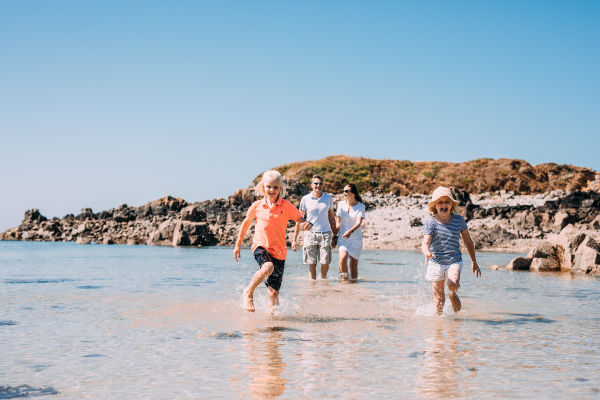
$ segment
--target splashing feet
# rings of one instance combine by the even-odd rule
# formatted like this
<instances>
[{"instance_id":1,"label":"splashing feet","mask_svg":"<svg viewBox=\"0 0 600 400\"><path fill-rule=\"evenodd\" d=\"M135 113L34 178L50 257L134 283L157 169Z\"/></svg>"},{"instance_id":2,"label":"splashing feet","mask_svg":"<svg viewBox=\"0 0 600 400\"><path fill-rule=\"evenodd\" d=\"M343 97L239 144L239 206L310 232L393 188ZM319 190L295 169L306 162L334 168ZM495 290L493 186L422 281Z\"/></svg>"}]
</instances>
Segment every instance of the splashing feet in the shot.
<instances>
[{"instance_id":1,"label":"splashing feet","mask_svg":"<svg viewBox=\"0 0 600 400\"><path fill-rule=\"evenodd\" d=\"M255 309L253 301L253 295L249 292L245 290L244 289L243 295L244 303L244 307L246 311L251 312L255 312Z\"/></svg>"},{"instance_id":2,"label":"splashing feet","mask_svg":"<svg viewBox=\"0 0 600 400\"><path fill-rule=\"evenodd\" d=\"M461 303L461 302L456 292L452 292L449 294L449 298L451 302L454 312L456 312L460 311L462 306Z\"/></svg>"}]
</instances>

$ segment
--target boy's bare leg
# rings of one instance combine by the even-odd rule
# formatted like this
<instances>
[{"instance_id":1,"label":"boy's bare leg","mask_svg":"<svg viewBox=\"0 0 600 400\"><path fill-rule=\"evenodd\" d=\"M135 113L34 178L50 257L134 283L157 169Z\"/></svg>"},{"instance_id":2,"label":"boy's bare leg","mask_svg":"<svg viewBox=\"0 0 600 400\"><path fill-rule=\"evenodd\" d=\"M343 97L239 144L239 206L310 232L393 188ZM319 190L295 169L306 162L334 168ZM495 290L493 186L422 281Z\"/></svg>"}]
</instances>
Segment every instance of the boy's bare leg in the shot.
<instances>
[{"instance_id":1,"label":"boy's bare leg","mask_svg":"<svg viewBox=\"0 0 600 400\"><path fill-rule=\"evenodd\" d=\"M309 264L309 279L314 280L316 279L316 264Z\"/></svg>"},{"instance_id":2,"label":"boy's bare leg","mask_svg":"<svg viewBox=\"0 0 600 400\"><path fill-rule=\"evenodd\" d=\"M347 267L348 253L345 251L340 249L339 254L339 267L342 280L347 281L348 279L348 265Z\"/></svg>"},{"instance_id":3,"label":"boy's bare leg","mask_svg":"<svg viewBox=\"0 0 600 400\"><path fill-rule=\"evenodd\" d=\"M447 281L446 282L449 292L449 298L452 304L454 312L460 311L462 306L459 298L456 293L460 286L460 270L452 266L448 271Z\"/></svg>"},{"instance_id":4,"label":"boy's bare leg","mask_svg":"<svg viewBox=\"0 0 600 400\"><path fill-rule=\"evenodd\" d=\"M358 260L350 256L349 265L350 263L350 277L352 280L356 280L358 277Z\"/></svg>"},{"instance_id":5,"label":"boy's bare leg","mask_svg":"<svg viewBox=\"0 0 600 400\"><path fill-rule=\"evenodd\" d=\"M253 295L254 291L258 285L264 281L268 276L270 276L274 269L274 266L272 262L265 262L259 270L255 272L249 284L245 289L243 293L244 301L244 307L246 311L252 312L256 311L253 302Z\"/></svg>"},{"instance_id":6,"label":"boy's bare leg","mask_svg":"<svg viewBox=\"0 0 600 400\"><path fill-rule=\"evenodd\" d=\"M432 286L434 297L434 302L436 309L436 314L441 315L443 311L445 301L444 284L444 280L439 280L441 281L432 282Z\"/></svg>"},{"instance_id":7,"label":"boy's bare leg","mask_svg":"<svg viewBox=\"0 0 600 400\"><path fill-rule=\"evenodd\" d=\"M327 274L329 269L329 264L321 264L321 279L325 279L327 278Z\"/></svg>"},{"instance_id":8,"label":"boy's bare leg","mask_svg":"<svg viewBox=\"0 0 600 400\"><path fill-rule=\"evenodd\" d=\"M268 289L268 293L270 301L269 310L270 315L274 315L275 307L280 304L279 303L279 292L271 287L269 285Z\"/></svg>"}]
</instances>

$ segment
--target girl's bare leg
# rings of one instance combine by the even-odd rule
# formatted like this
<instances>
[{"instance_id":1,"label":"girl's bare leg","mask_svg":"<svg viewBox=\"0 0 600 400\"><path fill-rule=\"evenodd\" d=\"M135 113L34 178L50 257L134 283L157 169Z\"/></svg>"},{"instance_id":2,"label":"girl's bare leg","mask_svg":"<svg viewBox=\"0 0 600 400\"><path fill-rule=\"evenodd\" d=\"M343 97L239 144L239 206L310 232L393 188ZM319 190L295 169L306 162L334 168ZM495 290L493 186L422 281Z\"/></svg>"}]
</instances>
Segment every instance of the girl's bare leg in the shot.
<instances>
[{"instance_id":1,"label":"girl's bare leg","mask_svg":"<svg viewBox=\"0 0 600 400\"><path fill-rule=\"evenodd\" d=\"M253 295L254 291L258 285L264 281L268 276L270 276L274 269L274 266L272 262L265 262L259 270L255 272L249 284L245 289L243 293L244 301L244 307L246 311L252 312L256 311L253 302Z\"/></svg>"},{"instance_id":2,"label":"girl's bare leg","mask_svg":"<svg viewBox=\"0 0 600 400\"><path fill-rule=\"evenodd\" d=\"M449 292L449 298L452 304L454 312L459 312L462 306L460 299L456 293L460 286L460 269L452 267L448 270L448 274L446 282Z\"/></svg>"},{"instance_id":3,"label":"girl's bare leg","mask_svg":"<svg viewBox=\"0 0 600 400\"><path fill-rule=\"evenodd\" d=\"M358 260L354 258L351 256L349 256L350 272L350 277L352 280L356 280L358 277Z\"/></svg>"},{"instance_id":4,"label":"girl's bare leg","mask_svg":"<svg viewBox=\"0 0 600 400\"><path fill-rule=\"evenodd\" d=\"M347 251L339 249L339 264L340 274L342 278L342 280L347 281L348 279L348 268L347 263L348 259L348 255Z\"/></svg>"},{"instance_id":5,"label":"girl's bare leg","mask_svg":"<svg viewBox=\"0 0 600 400\"><path fill-rule=\"evenodd\" d=\"M444 280L439 280L441 281L432 282L432 286L434 297L434 301L436 309L436 314L441 315L443 311L445 301L444 284Z\"/></svg>"}]
</instances>

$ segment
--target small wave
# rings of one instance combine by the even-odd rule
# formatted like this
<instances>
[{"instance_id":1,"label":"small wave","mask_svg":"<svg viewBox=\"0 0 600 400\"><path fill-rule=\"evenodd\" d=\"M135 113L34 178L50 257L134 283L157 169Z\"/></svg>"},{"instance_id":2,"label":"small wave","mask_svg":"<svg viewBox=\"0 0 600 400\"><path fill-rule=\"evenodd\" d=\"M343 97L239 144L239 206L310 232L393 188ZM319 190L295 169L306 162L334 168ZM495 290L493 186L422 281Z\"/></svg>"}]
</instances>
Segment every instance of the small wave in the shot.
<instances>
[{"instance_id":1,"label":"small wave","mask_svg":"<svg viewBox=\"0 0 600 400\"><path fill-rule=\"evenodd\" d=\"M99 289L104 287L102 286L86 285L82 285L84 286L77 286L77 288L82 289Z\"/></svg>"},{"instance_id":2,"label":"small wave","mask_svg":"<svg viewBox=\"0 0 600 400\"><path fill-rule=\"evenodd\" d=\"M302 330L300 329L293 328L281 326L271 326L273 327L268 327L261 329L259 329L256 331L265 333L274 332L283 332L287 331L292 332L302 332Z\"/></svg>"},{"instance_id":3,"label":"small wave","mask_svg":"<svg viewBox=\"0 0 600 400\"><path fill-rule=\"evenodd\" d=\"M0 326L10 326L17 325L18 323L14 321L6 320L4 321L0 321Z\"/></svg>"},{"instance_id":4,"label":"small wave","mask_svg":"<svg viewBox=\"0 0 600 400\"><path fill-rule=\"evenodd\" d=\"M371 264L380 265L400 266L402 266L406 265L405 263L401 263L387 262L371 262Z\"/></svg>"},{"instance_id":5,"label":"small wave","mask_svg":"<svg viewBox=\"0 0 600 400\"><path fill-rule=\"evenodd\" d=\"M219 332L215 332L201 335L201 336L211 338L226 340L233 339L238 339L243 337L242 333L238 331L233 331L229 332L225 331L217 331Z\"/></svg>"},{"instance_id":6,"label":"small wave","mask_svg":"<svg viewBox=\"0 0 600 400\"><path fill-rule=\"evenodd\" d=\"M49 283L56 283L73 282L76 280L72 279L65 278L63 279L11 279L5 280L6 285L7 284L32 284L36 283L40 284Z\"/></svg>"},{"instance_id":7,"label":"small wave","mask_svg":"<svg viewBox=\"0 0 600 400\"><path fill-rule=\"evenodd\" d=\"M81 356L84 358L90 358L105 357L105 355L101 354L94 353L92 354L88 354Z\"/></svg>"},{"instance_id":8,"label":"small wave","mask_svg":"<svg viewBox=\"0 0 600 400\"><path fill-rule=\"evenodd\" d=\"M484 324L493 326L502 325L508 325L515 324L513 325L535 324L540 323L545 324L554 323L557 321L538 316L536 317L524 317L518 318L496 319L469 319L470 321L483 323Z\"/></svg>"},{"instance_id":9,"label":"small wave","mask_svg":"<svg viewBox=\"0 0 600 400\"><path fill-rule=\"evenodd\" d=\"M28 385L20 385L15 387L11 386L0 386L0 399L4 399L21 398L38 396L49 395L55 395L60 393L52 387L38 388L32 387Z\"/></svg>"},{"instance_id":10,"label":"small wave","mask_svg":"<svg viewBox=\"0 0 600 400\"><path fill-rule=\"evenodd\" d=\"M425 355L426 352L424 351L419 351L417 352L409 353L408 358L417 358L421 356Z\"/></svg>"}]
</instances>

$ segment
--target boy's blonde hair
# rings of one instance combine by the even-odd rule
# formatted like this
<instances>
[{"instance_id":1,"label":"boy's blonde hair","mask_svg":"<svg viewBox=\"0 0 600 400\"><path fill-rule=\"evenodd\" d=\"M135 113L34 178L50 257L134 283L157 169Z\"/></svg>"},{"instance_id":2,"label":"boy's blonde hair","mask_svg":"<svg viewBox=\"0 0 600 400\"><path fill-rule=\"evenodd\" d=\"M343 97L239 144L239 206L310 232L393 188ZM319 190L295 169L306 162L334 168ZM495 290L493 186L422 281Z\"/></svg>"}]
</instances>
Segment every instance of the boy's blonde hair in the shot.
<instances>
[{"instance_id":1,"label":"boy's blonde hair","mask_svg":"<svg viewBox=\"0 0 600 400\"><path fill-rule=\"evenodd\" d=\"M265 196L264 182L266 178L275 178L279 185L280 189L280 197L283 197L285 190L282 177L278 171L274 170L269 170L264 172L262 176L261 181L257 184L256 188L256 192L260 195Z\"/></svg>"}]
</instances>

